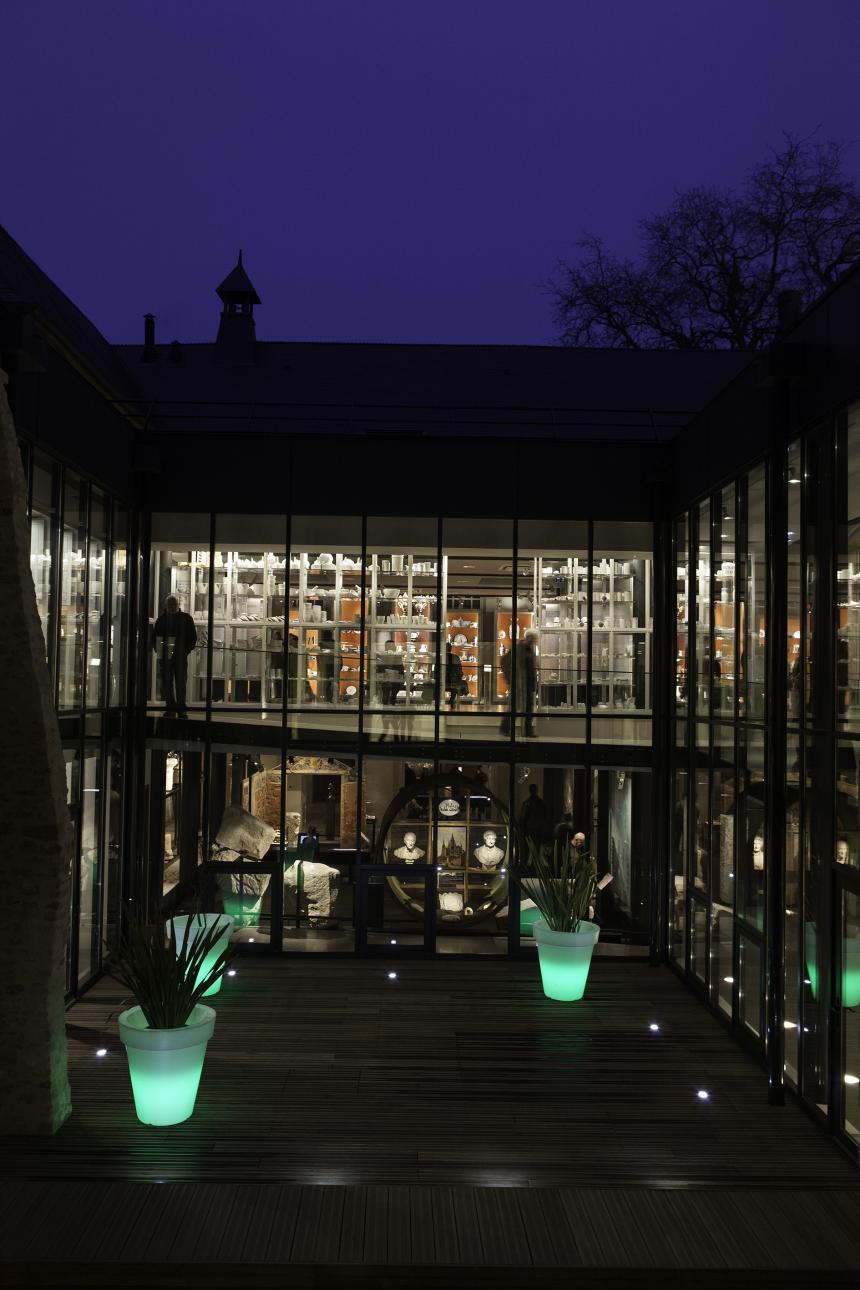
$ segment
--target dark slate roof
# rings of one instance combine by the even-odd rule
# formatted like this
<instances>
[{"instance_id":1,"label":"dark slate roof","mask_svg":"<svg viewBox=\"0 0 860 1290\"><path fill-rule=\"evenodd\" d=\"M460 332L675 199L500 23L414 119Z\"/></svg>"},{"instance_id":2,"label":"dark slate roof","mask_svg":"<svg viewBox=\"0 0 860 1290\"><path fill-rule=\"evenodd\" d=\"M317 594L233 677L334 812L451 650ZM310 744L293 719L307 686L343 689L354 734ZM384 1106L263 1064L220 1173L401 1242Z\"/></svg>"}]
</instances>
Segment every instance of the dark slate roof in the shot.
<instances>
[{"instance_id":1,"label":"dark slate roof","mask_svg":"<svg viewBox=\"0 0 860 1290\"><path fill-rule=\"evenodd\" d=\"M216 289L216 294L225 302L229 296L238 296L249 300L254 304L261 304L260 299L242 263L242 253L240 250L237 264Z\"/></svg>"},{"instance_id":2,"label":"dark slate roof","mask_svg":"<svg viewBox=\"0 0 860 1290\"><path fill-rule=\"evenodd\" d=\"M749 361L752 355L738 352L636 351L529 346L435 345L257 342L253 364L231 363L215 343L184 345L170 358L170 346L160 346L158 363L140 364L140 346L116 346L162 428L289 430L296 432L362 432L408 430L420 433L536 434L670 439Z\"/></svg>"},{"instance_id":3,"label":"dark slate roof","mask_svg":"<svg viewBox=\"0 0 860 1290\"><path fill-rule=\"evenodd\" d=\"M115 349L81 311L23 250L5 229L0 226L0 308L4 304L35 308L51 327L71 346L90 368L120 394L129 390L130 373L120 360Z\"/></svg>"}]
</instances>

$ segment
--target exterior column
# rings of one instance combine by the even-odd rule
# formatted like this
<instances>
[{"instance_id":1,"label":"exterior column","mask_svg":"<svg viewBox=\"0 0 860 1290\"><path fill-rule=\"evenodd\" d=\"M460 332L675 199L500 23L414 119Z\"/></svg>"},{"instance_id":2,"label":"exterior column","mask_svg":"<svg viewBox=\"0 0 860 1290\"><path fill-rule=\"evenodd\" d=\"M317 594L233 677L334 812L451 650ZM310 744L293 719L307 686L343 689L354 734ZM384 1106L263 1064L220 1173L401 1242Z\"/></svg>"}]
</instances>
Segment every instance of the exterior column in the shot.
<instances>
[{"instance_id":1,"label":"exterior column","mask_svg":"<svg viewBox=\"0 0 860 1290\"><path fill-rule=\"evenodd\" d=\"M4 625L3 665L0 669L0 709L4 717L0 744L0 826L9 876L0 905L0 1025L4 1043L0 1065L0 1132L19 1134L54 1133L72 1111L68 1080L65 1023L66 944L68 931L72 843L62 748L29 560L30 545L26 509L26 485L6 390L7 376L0 370L0 620Z\"/></svg>"}]
</instances>

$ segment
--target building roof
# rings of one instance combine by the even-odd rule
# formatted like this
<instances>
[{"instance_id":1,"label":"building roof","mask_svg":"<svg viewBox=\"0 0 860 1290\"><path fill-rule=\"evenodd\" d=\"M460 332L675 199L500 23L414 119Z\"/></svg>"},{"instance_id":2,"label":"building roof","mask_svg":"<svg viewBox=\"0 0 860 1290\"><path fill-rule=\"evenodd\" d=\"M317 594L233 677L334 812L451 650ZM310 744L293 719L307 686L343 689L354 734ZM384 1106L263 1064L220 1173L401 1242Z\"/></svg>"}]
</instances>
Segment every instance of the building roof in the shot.
<instances>
[{"instance_id":1,"label":"building roof","mask_svg":"<svg viewBox=\"0 0 860 1290\"><path fill-rule=\"evenodd\" d=\"M216 289L216 294L226 303L230 297L237 297L248 301L253 304L261 304L260 299L243 265L242 258L242 252L240 249L237 264L224 279Z\"/></svg>"},{"instance_id":2,"label":"building roof","mask_svg":"<svg viewBox=\"0 0 860 1290\"><path fill-rule=\"evenodd\" d=\"M119 393L128 391L130 374L116 350L84 314L23 250L5 229L0 225L0 307L5 304L35 309L52 330L99 376Z\"/></svg>"},{"instance_id":3,"label":"building roof","mask_svg":"<svg viewBox=\"0 0 860 1290\"><path fill-rule=\"evenodd\" d=\"M163 428L284 430L339 433L408 430L419 433L540 434L608 438L671 438L731 379L750 361L750 354L725 351L634 351L531 346L362 344L257 342L254 363L230 363L213 343L160 347L157 363L141 364L139 346L117 346L133 380Z\"/></svg>"}]
</instances>

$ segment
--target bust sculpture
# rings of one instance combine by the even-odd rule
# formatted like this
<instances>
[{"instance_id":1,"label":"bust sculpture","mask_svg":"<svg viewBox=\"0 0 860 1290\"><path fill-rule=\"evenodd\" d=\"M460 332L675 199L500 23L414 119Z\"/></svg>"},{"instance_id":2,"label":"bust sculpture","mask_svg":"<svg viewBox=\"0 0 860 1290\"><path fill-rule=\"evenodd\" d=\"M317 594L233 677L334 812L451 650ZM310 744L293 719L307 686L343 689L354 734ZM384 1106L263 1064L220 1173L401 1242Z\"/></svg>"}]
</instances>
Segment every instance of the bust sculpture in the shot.
<instances>
[{"instance_id":1,"label":"bust sculpture","mask_svg":"<svg viewBox=\"0 0 860 1290\"><path fill-rule=\"evenodd\" d=\"M497 835L493 830L484 831L482 841L474 850L474 855L483 869L494 869L504 858L504 850L497 845Z\"/></svg>"},{"instance_id":2,"label":"bust sculpture","mask_svg":"<svg viewBox=\"0 0 860 1290\"><path fill-rule=\"evenodd\" d=\"M415 863L423 859L425 853L421 848L417 846L417 835L412 831L405 833L402 845L394 851L395 858L408 864Z\"/></svg>"},{"instance_id":3,"label":"bust sculpture","mask_svg":"<svg viewBox=\"0 0 860 1290\"><path fill-rule=\"evenodd\" d=\"M764 870L765 865L764 842L764 838L761 833L757 833L753 840L753 869L759 871Z\"/></svg>"}]
</instances>

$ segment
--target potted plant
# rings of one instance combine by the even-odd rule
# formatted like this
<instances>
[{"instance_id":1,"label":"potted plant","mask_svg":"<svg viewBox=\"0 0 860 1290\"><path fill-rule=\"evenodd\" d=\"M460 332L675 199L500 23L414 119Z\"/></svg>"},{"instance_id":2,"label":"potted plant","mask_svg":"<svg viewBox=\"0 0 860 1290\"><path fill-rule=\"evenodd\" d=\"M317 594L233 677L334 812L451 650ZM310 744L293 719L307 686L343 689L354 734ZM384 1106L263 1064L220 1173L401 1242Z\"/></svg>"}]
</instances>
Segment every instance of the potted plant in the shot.
<instances>
[{"instance_id":1,"label":"potted plant","mask_svg":"<svg viewBox=\"0 0 860 1290\"><path fill-rule=\"evenodd\" d=\"M556 844L555 848L537 844L529 837L528 844L530 866L535 876L522 881L523 887L541 915L530 926L537 947L544 995L556 1001L575 1001L583 997L594 946L598 940L599 927L589 919L597 886L596 864L591 854L573 847Z\"/></svg>"},{"instance_id":2,"label":"potted plant","mask_svg":"<svg viewBox=\"0 0 860 1290\"><path fill-rule=\"evenodd\" d=\"M229 945L235 923L234 917L225 913L207 913L200 911L193 914L173 916L171 923L174 931L177 954L185 946L195 944L208 929L219 929L220 934L216 937L200 968L199 974L201 978L209 974L213 966ZM219 973L214 980L204 992L204 998L220 991L223 980L223 973Z\"/></svg>"},{"instance_id":3,"label":"potted plant","mask_svg":"<svg viewBox=\"0 0 860 1290\"><path fill-rule=\"evenodd\" d=\"M111 971L133 993L137 1004L118 1016L120 1037L126 1048L137 1116L143 1123L162 1126L183 1122L193 1112L207 1045L214 1029L215 1011L200 1000L224 974L234 954L228 944L216 953L216 946L223 941L223 928L218 924L202 929L196 936L178 939L173 919L166 926L131 922L115 953Z\"/></svg>"}]
</instances>

